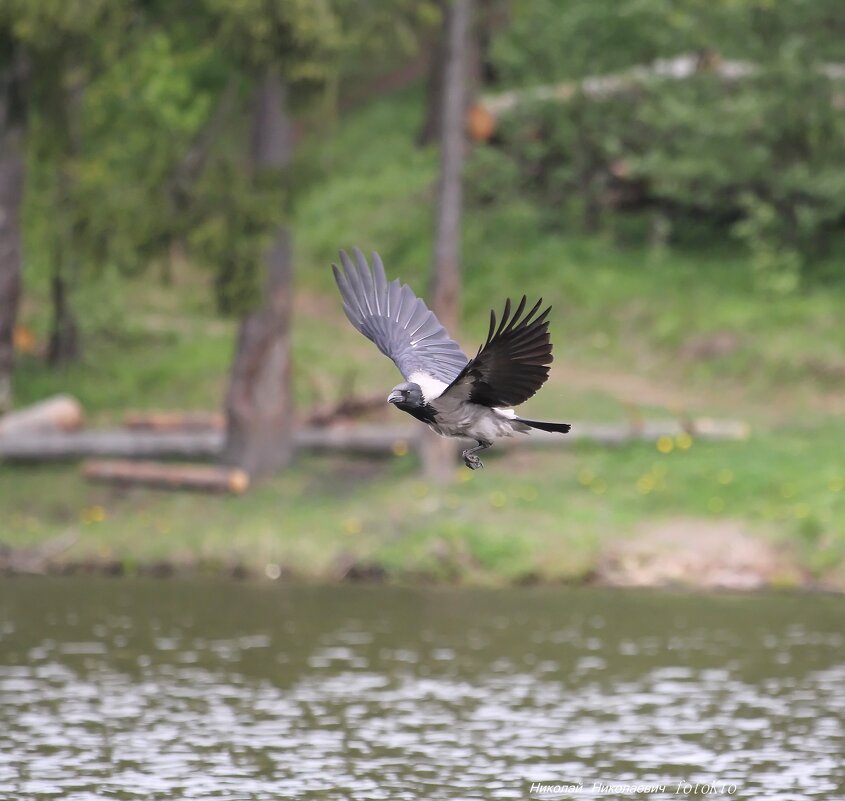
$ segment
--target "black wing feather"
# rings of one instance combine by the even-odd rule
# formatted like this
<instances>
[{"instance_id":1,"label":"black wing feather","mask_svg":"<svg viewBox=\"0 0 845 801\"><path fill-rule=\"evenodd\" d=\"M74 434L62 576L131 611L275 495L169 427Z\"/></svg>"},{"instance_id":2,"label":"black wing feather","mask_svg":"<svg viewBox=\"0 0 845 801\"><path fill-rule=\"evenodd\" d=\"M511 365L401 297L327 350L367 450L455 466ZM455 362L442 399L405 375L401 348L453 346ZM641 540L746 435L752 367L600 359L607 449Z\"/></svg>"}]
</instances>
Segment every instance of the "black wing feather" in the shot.
<instances>
[{"instance_id":1,"label":"black wing feather","mask_svg":"<svg viewBox=\"0 0 845 801\"><path fill-rule=\"evenodd\" d=\"M509 297L497 327L496 312L491 310L490 324L487 339L473 358L444 392L442 396L462 394L467 401L495 408L515 406L532 397L548 378L549 366L553 360L548 324L549 307L538 315L542 302L542 298L524 315L527 299L524 295L513 314Z\"/></svg>"}]
</instances>

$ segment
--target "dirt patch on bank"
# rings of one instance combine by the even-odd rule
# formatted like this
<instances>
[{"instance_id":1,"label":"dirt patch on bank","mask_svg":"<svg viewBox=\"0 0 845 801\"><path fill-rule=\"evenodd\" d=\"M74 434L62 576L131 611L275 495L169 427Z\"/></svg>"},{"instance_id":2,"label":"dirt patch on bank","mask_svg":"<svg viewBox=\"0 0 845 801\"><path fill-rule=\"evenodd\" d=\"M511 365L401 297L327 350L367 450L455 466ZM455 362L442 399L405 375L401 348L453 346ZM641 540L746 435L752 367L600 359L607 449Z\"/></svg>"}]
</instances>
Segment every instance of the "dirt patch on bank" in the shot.
<instances>
[{"instance_id":1,"label":"dirt patch on bank","mask_svg":"<svg viewBox=\"0 0 845 801\"><path fill-rule=\"evenodd\" d=\"M755 535L741 521L689 518L674 518L641 526L633 538L612 543L601 558L597 574L600 583L618 586L656 587L665 586L683 586L707 589L751 590L766 587L790 587L807 586L811 580L795 565L795 559L783 549Z\"/></svg>"}]
</instances>

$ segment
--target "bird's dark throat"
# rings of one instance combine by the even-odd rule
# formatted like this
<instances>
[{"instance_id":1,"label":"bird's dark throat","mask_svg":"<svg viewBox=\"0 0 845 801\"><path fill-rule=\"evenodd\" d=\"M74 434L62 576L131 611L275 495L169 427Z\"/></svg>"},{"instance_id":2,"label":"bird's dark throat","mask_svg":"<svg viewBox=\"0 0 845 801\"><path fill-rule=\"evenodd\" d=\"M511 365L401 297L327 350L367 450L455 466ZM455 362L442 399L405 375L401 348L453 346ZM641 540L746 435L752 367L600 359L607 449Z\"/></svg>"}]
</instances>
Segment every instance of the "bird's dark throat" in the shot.
<instances>
[{"instance_id":1,"label":"bird's dark throat","mask_svg":"<svg viewBox=\"0 0 845 801\"><path fill-rule=\"evenodd\" d=\"M395 403L396 407L425 423L431 423L435 420L437 413L435 409L430 405L426 403L421 405L408 403L399 402Z\"/></svg>"}]
</instances>

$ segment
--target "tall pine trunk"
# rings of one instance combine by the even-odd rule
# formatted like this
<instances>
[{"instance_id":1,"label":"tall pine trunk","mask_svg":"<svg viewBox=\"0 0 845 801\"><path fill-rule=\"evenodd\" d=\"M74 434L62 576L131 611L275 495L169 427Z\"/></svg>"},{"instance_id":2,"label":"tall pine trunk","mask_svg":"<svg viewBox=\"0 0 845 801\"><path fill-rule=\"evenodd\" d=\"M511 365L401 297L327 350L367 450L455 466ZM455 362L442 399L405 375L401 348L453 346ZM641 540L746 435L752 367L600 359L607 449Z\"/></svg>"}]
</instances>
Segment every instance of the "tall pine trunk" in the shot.
<instances>
[{"instance_id":1,"label":"tall pine trunk","mask_svg":"<svg viewBox=\"0 0 845 801\"><path fill-rule=\"evenodd\" d=\"M418 145L428 145L439 141L442 126L443 98L446 64L448 56L447 50L449 17L447 4L441 2L442 23L435 40L429 44L429 49L425 87L424 116L423 121L417 136Z\"/></svg>"},{"instance_id":2,"label":"tall pine trunk","mask_svg":"<svg viewBox=\"0 0 845 801\"><path fill-rule=\"evenodd\" d=\"M22 203L25 171L23 149L24 130L23 121L23 110L16 104L20 99L13 67L9 67L0 77L0 414L10 409L12 404L12 381L14 361L14 331L18 310L21 282L21 247L20 212Z\"/></svg>"},{"instance_id":3,"label":"tall pine trunk","mask_svg":"<svg viewBox=\"0 0 845 801\"><path fill-rule=\"evenodd\" d=\"M433 310L452 336L456 336L459 318L460 268L460 243L464 152L466 145L464 119L467 73L465 58L472 11L471 0L453 0L448 9L446 60L440 138L440 173L436 207L433 286L432 299ZM424 471L429 479L439 483L448 481L454 466L454 443L432 434L424 439L423 450Z\"/></svg>"},{"instance_id":4,"label":"tall pine trunk","mask_svg":"<svg viewBox=\"0 0 845 801\"><path fill-rule=\"evenodd\" d=\"M61 261L64 257L59 252L53 255L57 259L51 279L52 319L47 351L47 362L53 367L59 367L67 365L79 359L81 354L79 330L75 315L69 300L69 288L62 269Z\"/></svg>"},{"instance_id":5,"label":"tall pine trunk","mask_svg":"<svg viewBox=\"0 0 845 801\"><path fill-rule=\"evenodd\" d=\"M422 146L433 144L441 139L447 64L448 58L449 27L452 19L450 3L446 0L439 1L442 18L441 27L433 41L424 44L428 51L423 121L417 135L417 143ZM490 80L492 71L489 55L494 21L494 11L493 0L477 0L469 13L468 30L463 50L464 66L464 112L470 108L473 99Z\"/></svg>"},{"instance_id":6,"label":"tall pine trunk","mask_svg":"<svg viewBox=\"0 0 845 801\"><path fill-rule=\"evenodd\" d=\"M292 256L291 235L286 225L280 224L264 256L266 278L262 307L241 319L226 401L227 429L223 459L226 463L240 467L255 477L265 476L289 464L293 455L293 413L291 393L290 320L292 309ZM293 146L291 125L287 105L286 89L276 73L267 73L256 90L252 118L251 159L256 180L261 180L262 174L277 173L290 163Z\"/></svg>"},{"instance_id":7,"label":"tall pine trunk","mask_svg":"<svg viewBox=\"0 0 845 801\"><path fill-rule=\"evenodd\" d=\"M51 116L58 135L56 182L54 201L56 215L54 222L58 229L54 239L51 284L52 318L47 353L47 363L54 367L64 366L80 359L82 350L79 328L72 304L71 288L78 257L78 237L69 218L73 204L72 191L74 181L68 164L80 153L80 119L84 84L78 79L72 85L55 87L52 102Z\"/></svg>"}]
</instances>

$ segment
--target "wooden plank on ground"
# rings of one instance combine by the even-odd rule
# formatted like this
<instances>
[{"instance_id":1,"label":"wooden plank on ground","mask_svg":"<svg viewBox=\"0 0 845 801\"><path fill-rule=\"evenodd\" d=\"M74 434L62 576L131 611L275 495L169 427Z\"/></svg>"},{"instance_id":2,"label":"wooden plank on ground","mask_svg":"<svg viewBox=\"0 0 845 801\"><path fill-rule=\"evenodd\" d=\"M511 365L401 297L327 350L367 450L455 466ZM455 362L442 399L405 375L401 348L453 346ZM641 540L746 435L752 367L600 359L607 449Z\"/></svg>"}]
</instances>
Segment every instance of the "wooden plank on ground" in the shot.
<instances>
[{"instance_id":1,"label":"wooden plank on ground","mask_svg":"<svg viewBox=\"0 0 845 801\"><path fill-rule=\"evenodd\" d=\"M171 490L192 490L206 492L242 494L248 489L250 481L247 473L240 469L214 465L179 464L156 462L121 460L89 460L84 463L82 468L83 474L87 480L124 486L143 486Z\"/></svg>"},{"instance_id":2,"label":"wooden plank on ground","mask_svg":"<svg viewBox=\"0 0 845 801\"><path fill-rule=\"evenodd\" d=\"M127 412L124 416L124 425L128 428L135 430L167 431L223 430L225 426L225 417L221 412L201 411L141 410Z\"/></svg>"}]
</instances>

